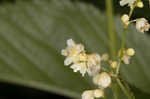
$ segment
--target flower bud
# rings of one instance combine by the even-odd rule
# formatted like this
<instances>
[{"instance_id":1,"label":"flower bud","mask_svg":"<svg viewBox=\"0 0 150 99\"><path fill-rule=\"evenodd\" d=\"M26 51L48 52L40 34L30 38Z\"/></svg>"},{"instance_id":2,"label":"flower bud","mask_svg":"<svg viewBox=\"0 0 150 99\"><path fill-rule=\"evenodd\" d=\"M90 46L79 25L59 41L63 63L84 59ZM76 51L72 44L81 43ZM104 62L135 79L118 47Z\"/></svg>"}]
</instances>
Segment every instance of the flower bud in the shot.
<instances>
[{"instance_id":1,"label":"flower bud","mask_svg":"<svg viewBox=\"0 0 150 99\"><path fill-rule=\"evenodd\" d=\"M143 8L144 5L142 1L138 1L140 2L137 2L137 7L142 8Z\"/></svg>"},{"instance_id":2,"label":"flower bud","mask_svg":"<svg viewBox=\"0 0 150 99\"><path fill-rule=\"evenodd\" d=\"M105 72L102 72L102 73L95 76L93 80L93 82L103 88L105 88L109 86L111 82L111 78L109 74Z\"/></svg>"},{"instance_id":3,"label":"flower bud","mask_svg":"<svg viewBox=\"0 0 150 99\"><path fill-rule=\"evenodd\" d=\"M133 56L135 54L135 50L133 48L129 48L126 50L126 54L129 56Z\"/></svg>"},{"instance_id":4,"label":"flower bud","mask_svg":"<svg viewBox=\"0 0 150 99\"><path fill-rule=\"evenodd\" d=\"M88 91L84 91L82 95L82 99L94 99L94 91L92 90L86 90Z\"/></svg>"},{"instance_id":5,"label":"flower bud","mask_svg":"<svg viewBox=\"0 0 150 99\"><path fill-rule=\"evenodd\" d=\"M121 22L122 20L123 24L127 26L130 22L129 21L129 16L126 14L125 14L121 17Z\"/></svg>"},{"instance_id":6,"label":"flower bud","mask_svg":"<svg viewBox=\"0 0 150 99\"><path fill-rule=\"evenodd\" d=\"M118 63L117 61L116 61L112 61L110 64L111 67L115 69L116 67L117 69Z\"/></svg>"}]
</instances>

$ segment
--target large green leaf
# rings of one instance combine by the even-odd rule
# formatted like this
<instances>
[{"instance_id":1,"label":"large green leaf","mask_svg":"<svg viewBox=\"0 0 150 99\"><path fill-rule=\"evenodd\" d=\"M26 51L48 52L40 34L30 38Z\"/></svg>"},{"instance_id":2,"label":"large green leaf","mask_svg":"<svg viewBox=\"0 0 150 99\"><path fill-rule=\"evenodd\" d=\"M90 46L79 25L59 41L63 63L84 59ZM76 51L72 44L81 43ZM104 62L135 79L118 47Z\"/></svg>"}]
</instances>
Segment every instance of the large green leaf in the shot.
<instances>
[{"instance_id":1,"label":"large green leaf","mask_svg":"<svg viewBox=\"0 0 150 99\"><path fill-rule=\"evenodd\" d=\"M70 38L74 39L78 43L80 42L84 44L88 52L97 52L101 54L109 51L109 41L107 35L106 18L104 14L99 12L96 8L91 5L78 2L73 3L67 0L43 0L19 1L19 0L14 4L4 4L0 6L0 81L15 83L40 89L55 92L73 97L79 97L82 91L87 89L94 88L94 87L88 79L89 78L84 78L78 73L73 73L69 67L65 67L63 64L64 57L60 56L60 52L65 46L66 40ZM136 49L136 55L133 59L132 64L125 66L124 65L120 68L124 77L129 83L142 90L146 92L150 93L150 78L149 65L150 63L149 58L150 58L149 54L150 46L149 41L150 38L144 34L141 34L136 31L134 26L131 26L129 30L128 35L127 46L132 47ZM118 17L115 19L116 25L116 31L118 34L118 43L120 40L122 26Z\"/></svg>"}]
</instances>

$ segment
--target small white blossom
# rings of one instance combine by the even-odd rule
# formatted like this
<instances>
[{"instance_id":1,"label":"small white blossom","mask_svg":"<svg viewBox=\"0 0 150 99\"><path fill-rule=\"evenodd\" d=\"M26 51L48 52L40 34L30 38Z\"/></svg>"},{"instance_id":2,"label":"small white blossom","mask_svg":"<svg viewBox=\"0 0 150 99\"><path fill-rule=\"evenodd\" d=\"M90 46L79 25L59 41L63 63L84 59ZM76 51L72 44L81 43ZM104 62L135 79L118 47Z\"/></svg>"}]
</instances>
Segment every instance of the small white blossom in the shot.
<instances>
[{"instance_id":1,"label":"small white blossom","mask_svg":"<svg viewBox=\"0 0 150 99\"><path fill-rule=\"evenodd\" d=\"M71 70L72 68L74 72L81 71L79 72L83 75L81 76L84 76L86 72L91 76L93 76L99 73L100 69L100 64L101 58L99 54L86 54L84 48L85 47L81 44L76 44L72 39L68 39L70 40L67 40L67 46L65 50L64 48L61 52L62 55L67 57L66 58L64 61L64 65L69 66L67 65L71 65Z\"/></svg>"},{"instance_id":2,"label":"small white blossom","mask_svg":"<svg viewBox=\"0 0 150 99\"><path fill-rule=\"evenodd\" d=\"M94 89L94 96L95 98L99 98L104 97L104 91L100 89L96 89L95 91Z\"/></svg>"},{"instance_id":3,"label":"small white blossom","mask_svg":"<svg viewBox=\"0 0 150 99\"><path fill-rule=\"evenodd\" d=\"M94 91L92 90L86 90L88 91L84 91L82 95L82 99L94 99Z\"/></svg>"},{"instance_id":4,"label":"small white blossom","mask_svg":"<svg viewBox=\"0 0 150 99\"><path fill-rule=\"evenodd\" d=\"M140 19L136 19L136 29L141 32L144 33L145 31L149 31L150 25L146 19L144 18L138 18Z\"/></svg>"},{"instance_id":5,"label":"small white blossom","mask_svg":"<svg viewBox=\"0 0 150 99\"><path fill-rule=\"evenodd\" d=\"M129 7L130 5L130 7L134 5L132 4L134 4L136 0L121 0L120 3L121 6L127 5L127 3Z\"/></svg>"},{"instance_id":6,"label":"small white blossom","mask_svg":"<svg viewBox=\"0 0 150 99\"><path fill-rule=\"evenodd\" d=\"M88 54L87 61L87 67L88 67L87 71L90 76L93 76L99 73L101 65L100 67L100 64L101 58L99 54L90 54L89 56Z\"/></svg>"},{"instance_id":7,"label":"small white blossom","mask_svg":"<svg viewBox=\"0 0 150 99\"><path fill-rule=\"evenodd\" d=\"M93 82L103 88L107 88L111 83L111 78L109 74L105 72L101 72L103 73L97 75L93 78Z\"/></svg>"},{"instance_id":8,"label":"small white blossom","mask_svg":"<svg viewBox=\"0 0 150 99\"><path fill-rule=\"evenodd\" d=\"M70 40L67 40L67 46L65 50L64 48L61 52L62 55L65 56L75 56L82 52L84 52L84 46L81 44L76 44L72 39L68 39Z\"/></svg>"},{"instance_id":9,"label":"small white blossom","mask_svg":"<svg viewBox=\"0 0 150 99\"><path fill-rule=\"evenodd\" d=\"M72 64L71 68L72 68L74 72L80 71L80 72L82 75L83 77L84 75L85 74L87 70L86 65L86 58L87 60L86 56L87 57L84 50L84 46L81 44L76 44L72 39L68 39L70 40L67 40L67 45L66 49L61 50L61 54L64 56L66 56L66 59L64 61L64 65L68 66L68 65Z\"/></svg>"},{"instance_id":10,"label":"small white blossom","mask_svg":"<svg viewBox=\"0 0 150 99\"><path fill-rule=\"evenodd\" d=\"M82 63L76 63L70 66L72 67L69 68L72 68L74 72L81 71L79 72L83 75L81 76L84 76L87 70L86 63L84 62L80 62Z\"/></svg>"}]
</instances>

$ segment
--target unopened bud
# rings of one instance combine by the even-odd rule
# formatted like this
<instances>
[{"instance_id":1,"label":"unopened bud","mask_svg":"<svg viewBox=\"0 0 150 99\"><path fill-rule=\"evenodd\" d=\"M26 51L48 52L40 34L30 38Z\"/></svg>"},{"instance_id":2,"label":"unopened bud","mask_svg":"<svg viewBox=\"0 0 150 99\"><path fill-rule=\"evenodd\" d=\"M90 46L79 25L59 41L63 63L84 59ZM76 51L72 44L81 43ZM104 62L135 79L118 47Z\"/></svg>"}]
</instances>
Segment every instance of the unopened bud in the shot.
<instances>
[{"instance_id":1,"label":"unopened bud","mask_svg":"<svg viewBox=\"0 0 150 99\"><path fill-rule=\"evenodd\" d=\"M129 56L133 56L135 54L135 50L133 48L129 48L126 50L126 54Z\"/></svg>"},{"instance_id":2,"label":"unopened bud","mask_svg":"<svg viewBox=\"0 0 150 99\"><path fill-rule=\"evenodd\" d=\"M137 7L142 8L143 8L144 5L142 1L138 1L140 2L137 2Z\"/></svg>"},{"instance_id":3,"label":"unopened bud","mask_svg":"<svg viewBox=\"0 0 150 99\"><path fill-rule=\"evenodd\" d=\"M125 14L121 17L121 22L122 20L123 24L127 26L130 22L129 21L129 16L126 14Z\"/></svg>"},{"instance_id":4,"label":"unopened bud","mask_svg":"<svg viewBox=\"0 0 150 99\"><path fill-rule=\"evenodd\" d=\"M111 82L111 78L109 74L105 72L104 72L100 74L99 75L97 79L97 82L99 86L103 88L107 88L110 84Z\"/></svg>"},{"instance_id":5,"label":"unopened bud","mask_svg":"<svg viewBox=\"0 0 150 99\"><path fill-rule=\"evenodd\" d=\"M117 68L118 64L118 62L116 61L114 61L110 63L110 66L113 68Z\"/></svg>"}]
</instances>

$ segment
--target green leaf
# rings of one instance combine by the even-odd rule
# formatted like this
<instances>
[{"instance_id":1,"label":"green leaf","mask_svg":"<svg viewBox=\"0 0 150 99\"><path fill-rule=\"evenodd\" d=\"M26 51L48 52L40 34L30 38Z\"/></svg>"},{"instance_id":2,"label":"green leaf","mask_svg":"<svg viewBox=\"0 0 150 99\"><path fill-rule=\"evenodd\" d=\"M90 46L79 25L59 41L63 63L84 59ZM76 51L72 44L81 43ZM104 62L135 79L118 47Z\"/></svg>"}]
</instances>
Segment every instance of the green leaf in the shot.
<instances>
[{"instance_id":1,"label":"green leaf","mask_svg":"<svg viewBox=\"0 0 150 99\"><path fill-rule=\"evenodd\" d=\"M68 0L36 0L26 1L18 0L13 4L7 3L0 6L0 80L4 82L8 82L36 88L49 91L54 92L76 98L80 96L81 92L87 89L94 89L94 87L89 80L89 78L84 78L78 73L74 73L69 67L65 67L63 64L64 57L60 55L61 49L65 48L66 44L66 40L70 38L74 39L78 43L83 43L85 46L88 52L97 52L101 54L109 51L109 41L107 36L106 19L104 13L100 13L98 9L89 4L85 4L80 2L71 2ZM121 71L126 80L131 84L144 91L150 93L150 75L149 68L150 60L149 62L150 55L148 55L150 48L149 40L150 38L144 34L141 34L136 31L134 26L131 26L128 33L127 47L131 47L135 48L136 52L136 56L132 58L132 63L129 65L121 67ZM120 24L120 19L116 16L116 32L118 33L118 37L120 37L122 28Z\"/></svg>"}]
</instances>

